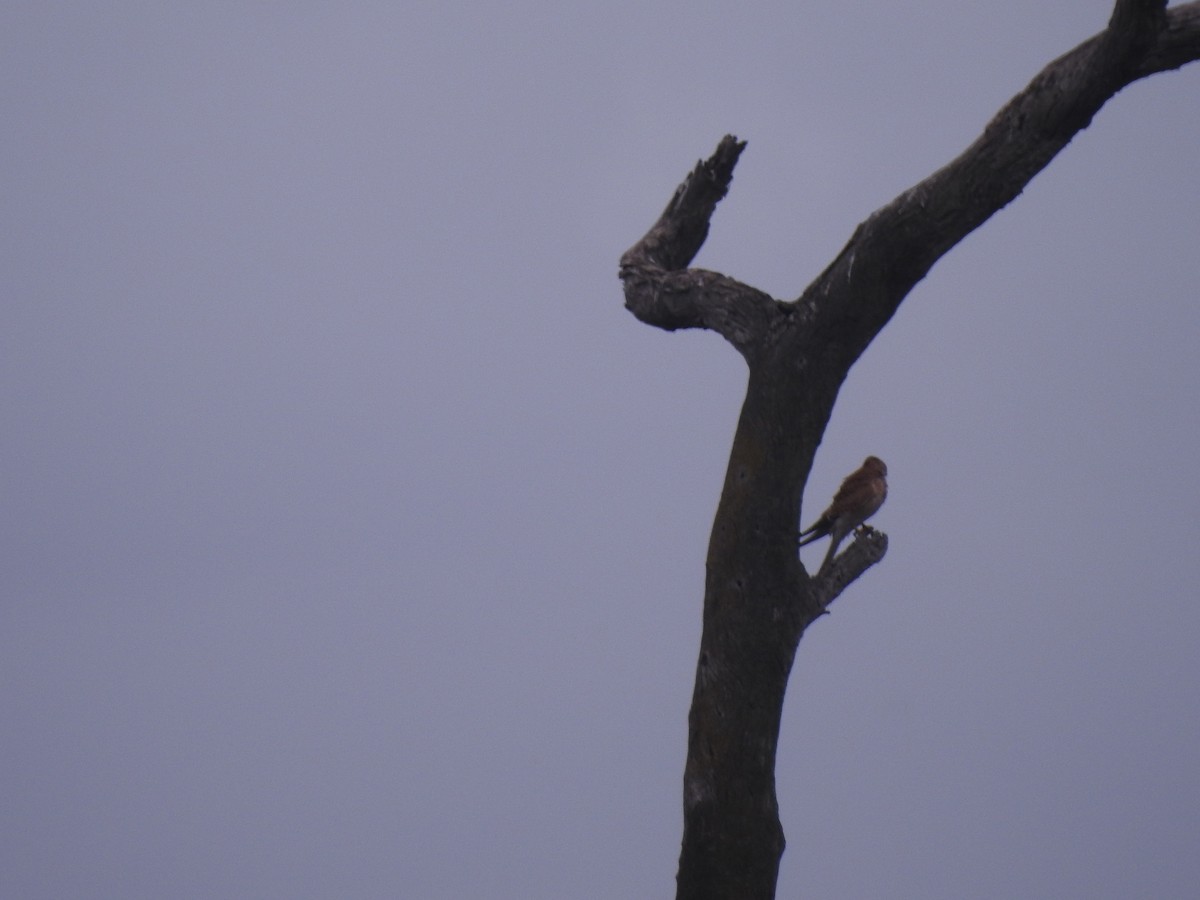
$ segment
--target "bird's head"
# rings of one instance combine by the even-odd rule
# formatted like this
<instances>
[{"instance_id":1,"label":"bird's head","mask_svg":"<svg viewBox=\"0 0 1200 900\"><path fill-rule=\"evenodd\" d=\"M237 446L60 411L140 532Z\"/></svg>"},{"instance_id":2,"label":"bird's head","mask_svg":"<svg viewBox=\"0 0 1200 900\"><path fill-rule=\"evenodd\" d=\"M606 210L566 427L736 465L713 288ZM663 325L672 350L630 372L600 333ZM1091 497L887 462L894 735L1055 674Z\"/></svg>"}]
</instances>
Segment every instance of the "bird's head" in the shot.
<instances>
[{"instance_id":1,"label":"bird's head","mask_svg":"<svg viewBox=\"0 0 1200 900\"><path fill-rule=\"evenodd\" d=\"M877 457L872 455L867 457L863 464L863 469L872 472L880 477L887 477L887 467L885 463Z\"/></svg>"}]
</instances>

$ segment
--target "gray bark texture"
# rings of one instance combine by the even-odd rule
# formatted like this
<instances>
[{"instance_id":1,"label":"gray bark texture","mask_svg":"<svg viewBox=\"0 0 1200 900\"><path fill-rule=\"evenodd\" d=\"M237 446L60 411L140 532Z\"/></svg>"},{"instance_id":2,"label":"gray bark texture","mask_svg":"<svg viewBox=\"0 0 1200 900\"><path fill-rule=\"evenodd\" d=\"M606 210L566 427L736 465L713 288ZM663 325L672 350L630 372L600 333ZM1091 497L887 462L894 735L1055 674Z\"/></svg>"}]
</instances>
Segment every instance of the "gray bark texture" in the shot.
<instances>
[{"instance_id":1,"label":"gray bark texture","mask_svg":"<svg viewBox=\"0 0 1200 900\"><path fill-rule=\"evenodd\" d=\"M722 334L748 362L748 386L708 547L702 635L691 710L683 796L684 828L677 880L678 900L755 900L773 897L785 842L778 814L774 769L784 695L798 642L805 630L847 586L886 554L887 537L878 531L865 531L828 567L812 577L798 559L796 543L803 491L819 444L849 369L939 258L1016 196L1092 118L1107 100L1136 79L1182 66L1200 57L1200 0L1167 8L1165 0L1118 0L1106 29L1052 62L1003 108L961 155L866 218L830 265L793 301L780 301L722 274L687 267L703 244L714 209L727 192L744 143L729 135L683 180L655 225L620 260L626 307L641 321L664 329L707 328Z\"/></svg>"}]
</instances>

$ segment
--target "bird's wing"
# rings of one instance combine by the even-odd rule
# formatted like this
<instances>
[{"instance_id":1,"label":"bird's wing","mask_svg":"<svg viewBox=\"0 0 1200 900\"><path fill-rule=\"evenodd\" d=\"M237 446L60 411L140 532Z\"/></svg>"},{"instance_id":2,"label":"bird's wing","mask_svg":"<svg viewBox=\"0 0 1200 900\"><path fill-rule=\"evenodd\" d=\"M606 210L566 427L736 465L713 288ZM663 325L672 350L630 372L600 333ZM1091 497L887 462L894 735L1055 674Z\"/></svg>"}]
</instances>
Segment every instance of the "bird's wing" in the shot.
<instances>
[{"instance_id":1,"label":"bird's wing","mask_svg":"<svg viewBox=\"0 0 1200 900\"><path fill-rule=\"evenodd\" d=\"M864 497L875 490L875 476L863 470L859 469L846 478L842 483L834 497L829 511L840 513L861 503Z\"/></svg>"},{"instance_id":2,"label":"bird's wing","mask_svg":"<svg viewBox=\"0 0 1200 900\"><path fill-rule=\"evenodd\" d=\"M834 504L837 508L839 517L848 516L854 520L856 525L873 515L880 507L886 497L886 486L882 479L868 478L852 484L846 482L839 491Z\"/></svg>"}]
</instances>

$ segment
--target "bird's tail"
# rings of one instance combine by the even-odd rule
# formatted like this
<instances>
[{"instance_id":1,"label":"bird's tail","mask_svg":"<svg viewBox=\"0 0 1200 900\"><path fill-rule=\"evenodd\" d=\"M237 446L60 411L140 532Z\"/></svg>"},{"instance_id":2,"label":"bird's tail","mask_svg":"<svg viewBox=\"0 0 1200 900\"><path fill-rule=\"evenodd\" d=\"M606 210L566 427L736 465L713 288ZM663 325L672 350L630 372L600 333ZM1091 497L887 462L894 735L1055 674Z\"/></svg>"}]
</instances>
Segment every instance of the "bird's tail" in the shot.
<instances>
[{"instance_id":1,"label":"bird's tail","mask_svg":"<svg viewBox=\"0 0 1200 900\"><path fill-rule=\"evenodd\" d=\"M814 542L830 533L830 525L823 519L820 519L807 529L799 533L798 547Z\"/></svg>"}]
</instances>

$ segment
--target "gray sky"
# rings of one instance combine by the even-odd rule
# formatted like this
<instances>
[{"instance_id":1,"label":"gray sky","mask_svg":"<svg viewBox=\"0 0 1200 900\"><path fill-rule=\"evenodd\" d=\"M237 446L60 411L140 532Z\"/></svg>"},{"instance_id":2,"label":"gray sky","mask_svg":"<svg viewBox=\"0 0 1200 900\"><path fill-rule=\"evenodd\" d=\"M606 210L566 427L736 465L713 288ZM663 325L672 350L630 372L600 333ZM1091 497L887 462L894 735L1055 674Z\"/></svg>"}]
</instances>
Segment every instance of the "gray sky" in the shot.
<instances>
[{"instance_id":1,"label":"gray sky","mask_svg":"<svg viewBox=\"0 0 1200 900\"><path fill-rule=\"evenodd\" d=\"M1 518L0 523L0 895L16 898L616 898L671 896L681 827L680 791L708 533L744 385L744 363L718 336L648 329L623 311L616 259L650 225L686 171L728 131L751 142L698 262L790 299L825 266L864 216L954 156L1040 67L1105 25L1109 1L868 3L626 3L7 3L0 15L0 155L6 224L0 237ZM840 898L1186 897L1200 880L1199 488L1200 260L1200 66L1127 88L1019 198L936 266L851 374L816 462L806 520L868 452L888 461L892 495L877 519L892 549L803 639L792 680L779 753L778 788L787 839L779 895Z\"/></svg>"}]
</instances>

